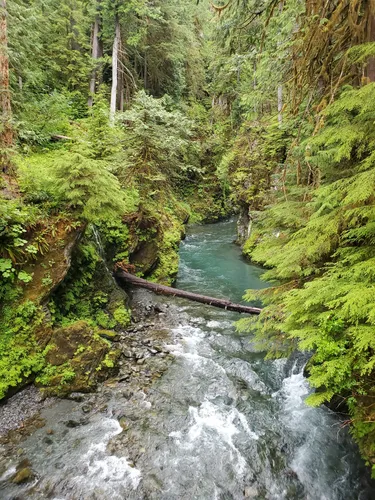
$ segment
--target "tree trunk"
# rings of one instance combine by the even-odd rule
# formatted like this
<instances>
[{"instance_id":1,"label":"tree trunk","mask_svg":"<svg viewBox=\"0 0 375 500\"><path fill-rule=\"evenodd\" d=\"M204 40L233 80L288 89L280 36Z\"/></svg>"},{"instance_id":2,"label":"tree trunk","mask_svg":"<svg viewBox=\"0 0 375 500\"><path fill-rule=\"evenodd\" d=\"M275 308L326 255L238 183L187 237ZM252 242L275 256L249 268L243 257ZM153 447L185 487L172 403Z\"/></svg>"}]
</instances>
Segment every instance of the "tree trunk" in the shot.
<instances>
[{"instance_id":1,"label":"tree trunk","mask_svg":"<svg viewBox=\"0 0 375 500\"><path fill-rule=\"evenodd\" d=\"M1 115L0 134L0 167L4 173L8 173L10 165L9 154L9 150L13 144L13 129L12 124L11 97L9 83L9 65L8 50L7 27L7 19L6 0L0 0L0 111Z\"/></svg>"},{"instance_id":2,"label":"tree trunk","mask_svg":"<svg viewBox=\"0 0 375 500\"><path fill-rule=\"evenodd\" d=\"M261 309L256 307L246 306L239 304L234 304L228 300L215 298L201 295L154 283L135 276L122 270L118 270L115 275L119 281L129 283L133 285L148 289L158 294L174 296L210 305L216 307L236 312L260 315Z\"/></svg>"},{"instance_id":3,"label":"tree trunk","mask_svg":"<svg viewBox=\"0 0 375 500\"><path fill-rule=\"evenodd\" d=\"M278 121L281 126L283 120L282 116L283 102L283 88L281 84L278 87Z\"/></svg>"},{"instance_id":4,"label":"tree trunk","mask_svg":"<svg viewBox=\"0 0 375 500\"><path fill-rule=\"evenodd\" d=\"M120 112L124 110L124 70L121 66L121 68L119 72L118 87L118 91L117 104L118 102L117 108Z\"/></svg>"},{"instance_id":5,"label":"tree trunk","mask_svg":"<svg viewBox=\"0 0 375 500\"><path fill-rule=\"evenodd\" d=\"M115 23L115 34L113 46L112 59L112 86L111 90L110 113L110 120L113 125L114 121L116 111L117 97L118 75L118 59L120 39L121 36L119 18L116 14Z\"/></svg>"},{"instance_id":6,"label":"tree trunk","mask_svg":"<svg viewBox=\"0 0 375 500\"><path fill-rule=\"evenodd\" d=\"M145 91L147 89L148 81L147 75L148 71L147 51L147 49L146 48L144 55L144 87Z\"/></svg>"},{"instance_id":7,"label":"tree trunk","mask_svg":"<svg viewBox=\"0 0 375 500\"><path fill-rule=\"evenodd\" d=\"M277 95L278 103L278 121L281 126L283 119L282 115L283 103L283 88L282 84L279 84L278 87ZM283 0L279 2L279 13L282 13L284 5L284 1ZM278 51L280 46L280 42L277 43L278 47Z\"/></svg>"},{"instance_id":8,"label":"tree trunk","mask_svg":"<svg viewBox=\"0 0 375 500\"><path fill-rule=\"evenodd\" d=\"M371 12L370 12L367 25L367 41L370 42L374 42L375 40L375 15ZM375 82L375 57L370 57L367 63L366 71L366 75L369 82Z\"/></svg>"},{"instance_id":9,"label":"tree trunk","mask_svg":"<svg viewBox=\"0 0 375 500\"><path fill-rule=\"evenodd\" d=\"M100 42L99 38L100 26L101 20L99 12L99 7L102 0L98 0L97 5L97 11L93 27L92 44L92 60L97 61L101 57ZM90 108L93 104L93 99L95 92L96 88L97 72L98 68L97 67L97 63L95 62L95 66L92 72L89 89L89 93L90 93L88 101L88 105Z\"/></svg>"}]
</instances>

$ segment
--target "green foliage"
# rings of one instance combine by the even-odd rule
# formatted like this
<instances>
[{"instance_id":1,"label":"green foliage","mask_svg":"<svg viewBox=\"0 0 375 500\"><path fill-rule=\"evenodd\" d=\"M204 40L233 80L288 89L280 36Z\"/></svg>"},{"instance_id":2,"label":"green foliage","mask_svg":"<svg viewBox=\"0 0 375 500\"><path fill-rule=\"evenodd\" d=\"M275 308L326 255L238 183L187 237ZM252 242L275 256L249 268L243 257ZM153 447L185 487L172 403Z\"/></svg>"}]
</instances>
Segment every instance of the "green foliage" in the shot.
<instances>
[{"instance_id":1,"label":"green foliage","mask_svg":"<svg viewBox=\"0 0 375 500\"><path fill-rule=\"evenodd\" d=\"M124 113L121 117L125 132L126 150L126 160L127 170L124 177L128 180L135 179L139 182L139 190L145 182L152 182L154 189L160 189L174 181L185 172L198 168L188 162L195 147L191 142L193 122L180 112L169 109L172 103L167 96L159 99L154 98L141 91L136 96L130 110Z\"/></svg>"},{"instance_id":2,"label":"green foliage","mask_svg":"<svg viewBox=\"0 0 375 500\"><path fill-rule=\"evenodd\" d=\"M119 327L120 326L121 328L125 328L130 325L131 319L131 312L122 305L121 305L115 309L113 313L113 317Z\"/></svg>"},{"instance_id":3,"label":"green foliage","mask_svg":"<svg viewBox=\"0 0 375 500\"><path fill-rule=\"evenodd\" d=\"M352 394L353 433L362 444L373 430L371 426L363 427L360 419L364 418L362 400L373 397L373 383L375 372L374 340L375 332L375 308L374 279L375 206L374 202L375 168L373 159L374 139L373 123L375 118L375 83L359 89L345 88L339 98L324 111L325 124L316 135L305 139L303 143L306 162L320 168L322 185L314 190L307 204L292 200L280 202L267 209L257 226L257 233L244 247L250 256L270 268L264 275L265 279L273 281L276 286L258 293L266 305L256 324L242 321L238 327L242 329L250 328L270 354L278 355L293 348L314 353L308 367L310 384L319 390L307 399L308 404L318 405L338 394Z\"/></svg>"},{"instance_id":4,"label":"green foliage","mask_svg":"<svg viewBox=\"0 0 375 500\"><path fill-rule=\"evenodd\" d=\"M85 157L78 153L71 154L65 153L56 158L54 166L57 185L57 189L61 197L67 201L70 207L79 211L82 218L89 221L94 221L109 219L126 211L126 205L124 197L117 179L108 170L106 164L99 160L93 160Z\"/></svg>"},{"instance_id":5,"label":"green foliage","mask_svg":"<svg viewBox=\"0 0 375 500\"><path fill-rule=\"evenodd\" d=\"M133 190L122 191L118 180L109 170L107 162L86 157L78 152L59 151L43 155L37 154L19 160L20 184L27 199L36 203L47 203L75 211L81 218L87 221L98 222L112 219L128 211L133 211L137 203L137 193Z\"/></svg>"},{"instance_id":6,"label":"green foliage","mask_svg":"<svg viewBox=\"0 0 375 500\"><path fill-rule=\"evenodd\" d=\"M23 144L45 146L49 144L52 136L59 135L70 135L71 131L70 120L73 116L69 95L56 92L40 96L23 103L22 111L19 113L17 127L19 130L18 138Z\"/></svg>"},{"instance_id":7,"label":"green foliage","mask_svg":"<svg viewBox=\"0 0 375 500\"><path fill-rule=\"evenodd\" d=\"M178 265L179 261L178 254L178 247L180 242L183 229L182 225L175 217L169 217L165 223L165 227L162 233L158 247L158 253L159 261L157 269L152 274L151 279L161 283L170 284L174 281L178 271Z\"/></svg>"},{"instance_id":8,"label":"green foliage","mask_svg":"<svg viewBox=\"0 0 375 500\"><path fill-rule=\"evenodd\" d=\"M28 380L28 378L39 372L44 365L44 357L41 349L36 341L35 334L45 320L45 315L41 308L37 308L32 302L27 302L15 308L3 308L0 322L0 399L6 395L9 389L17 387Z\"/></svg>"},{"instance_id":9,"label":"green foliage","mask_svg":"<svg viewBox=\"0 0 375 500\"><path fill-rule=\"evenodd\" d=\"M76 373L72 367L69 361L58 366L47 364L45 366L38 375L35 380L39 384L47 387L55 384L56 380L58 380L58 385L56 389L58 391L62 389L64 385L71 381L76 377Z\"/></svg>"},{"instance_id":10,"label":"green foliage","mask_svg":"<svg viewBox=\"0 0 375 500\"><path fill-rule=\"evenodd\" d=\"M63 325L73 323L78 319L93 320L98 313L108 301L108 296L99 290L95 290L94 277L97 267L101 260L94 245L86 241L80 244L74 256L74 260L73 265L66 278L55 294L52 300L51 307L55 323Z\"/></svg>"}]
</instances>

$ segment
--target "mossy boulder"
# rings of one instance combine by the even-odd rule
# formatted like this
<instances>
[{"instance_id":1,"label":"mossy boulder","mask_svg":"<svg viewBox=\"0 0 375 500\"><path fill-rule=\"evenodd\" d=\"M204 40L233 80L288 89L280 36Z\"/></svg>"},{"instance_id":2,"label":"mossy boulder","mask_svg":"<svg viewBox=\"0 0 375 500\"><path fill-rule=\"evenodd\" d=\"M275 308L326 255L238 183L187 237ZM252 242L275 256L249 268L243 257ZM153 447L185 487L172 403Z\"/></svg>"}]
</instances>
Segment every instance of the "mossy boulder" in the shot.
<instances>
[{"instance_id":1,"label":"mossy boulder","mask_svg":"<svg viewBox=\"0 0 375 500\"><path fill-rule=\"evenodd\" d=\"M38 304L45 303L51 294L65 278L71 265L72 253L76 245L84 231L84 226L72 227L69 221L51 221L51 225L55 227L46 236L46 250L39 254L35 261L26 265L23 270L32 275L32 280L24 286L24 300L28 300Z\"/></svg>"},{"instance_id":2,"label":"mossy boulder","mask_svg":"<svg viewBox=\"0 0 375 500\"><path fill-rule=\"evenodd\" d=\"M99 330L98 333L99 337L107 340L111 342L114 342L118 340L119 338L119 337L118 333L112 330Z\"/></svg>"},{"instance_id":3,"label":"mossy boulder","mask_svg":"<svg viewBox=\"0 0 375 500\"><path fill-rule=\"evenodd\" d=\"M87 392L95 388L98 382L110 374L107 372L114 371L119 354L118 350L113 350L109 341L102 338L100 331L96 331L84 321L77 321L71 325L54 330L47 348L46 360L47 365L43 373L38 377L37 382L44 387L48 394L66 395L72 392Z\"/></svg>"},{"instance_id":4,"label":"mossy boulder","mask_svg":"<svg viewBox=\"0 0 375 500\"><path fill-rule=\"evenodd\" d=\"M16 472L17 473L13 476L12 481L13 483L18 484L24 483L31 480L33 478L33 474L32 470L28 467L26 467L22 469Z\"/></svg>"},{"instance_id":5,"label":"mossy boulder","mask_svg":"<svg viewBox=\"0 0 375 500\"><path fill-rule=\"evenodd\" d=\"M122 289L116 288L111 292L109 299L106 309L108 313L115 323L114 330L120 330L128 327L131 321L131 312L128 306L129 301L128 297ZM107 337L109 341L113 339Z\"/></svg>"},{"instance_id":6,"label":"mossy boulder","mask_svg":"<svg viewBox=\"0 0 375 500\"><path fill-rule=\"evenodd\" d=\"M135 266L136 271L146 275L150 274L156 267L159 261L158 252L158 243L156 239L141 242L137 249L132 254L130 260L131 264Z\"/></svg>"}]
</instances>

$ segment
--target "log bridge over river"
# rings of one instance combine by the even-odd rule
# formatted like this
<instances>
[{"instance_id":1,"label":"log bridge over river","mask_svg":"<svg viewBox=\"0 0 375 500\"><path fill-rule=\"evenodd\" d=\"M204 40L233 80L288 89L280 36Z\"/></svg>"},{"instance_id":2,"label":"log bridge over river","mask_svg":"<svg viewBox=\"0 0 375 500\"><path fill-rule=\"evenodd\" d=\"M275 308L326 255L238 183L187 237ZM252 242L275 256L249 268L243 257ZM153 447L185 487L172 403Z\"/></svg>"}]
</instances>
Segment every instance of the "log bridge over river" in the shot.
<instances>
[{"instance_id":1,"label":"log bridge over river","mask_svg":"<svg viewBox=\"0 0 375 500\"><path fill-rule=\"evenodd\" d=\"M122 270L117 270L115 276L120 282L124 282L136 286L148 289L158 294L166 295L184 298L190 300L210 305L216 307L236 312L259 315L262 310L261 308L252 307L233 303L228 300L210 297L182 290L148 281L144 279L135 276Z\"/></svg>"}]
</instances>

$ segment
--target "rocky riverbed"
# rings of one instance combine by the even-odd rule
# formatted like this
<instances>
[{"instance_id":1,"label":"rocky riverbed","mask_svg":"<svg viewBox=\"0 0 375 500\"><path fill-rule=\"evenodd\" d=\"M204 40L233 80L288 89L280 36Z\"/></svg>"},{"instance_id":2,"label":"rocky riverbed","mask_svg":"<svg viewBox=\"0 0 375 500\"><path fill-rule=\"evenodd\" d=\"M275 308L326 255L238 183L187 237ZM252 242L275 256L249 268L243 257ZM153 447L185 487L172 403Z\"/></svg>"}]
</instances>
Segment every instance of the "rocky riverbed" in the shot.
<instances>
[{"instance_id":1,"label":"rocky riverbed","mask_svg":"<svg viewBox=\"0 0 375 500\"><path fill-rule=\"evenodd\" d=\"M117 419L122 429L126 431L130 421L117 406L115 412L109 405L112 395L112 390L116 387L116 394L121 394L127 407L137 408L145 400L147 392L155 380L160 378L174 358L165 346L171 343L170 327L175 321L175 315L166 304L146 291L136 291L132 301L132 325L125 331L119 332L113 340L113 348L120 350L121 354L118 364L118 373L98 386L97 391L90 393L73 393L62 400L58 398L44 396L42 391L34 386L27 387L0 405L0 497L1 495L1 483L12 483L16 485L33 486L37 481L37 473L33 470L33 465L22 445L22 441L38 429L42 429L47 455L54 440L55 429L47 427L50 423L45 415L51 412L65 400L70 407L71 418L66 418L58 424L67 430L86 425L97 414ZM115 447L108 444L110 449Z\"/></svg>"}]
</instances>

